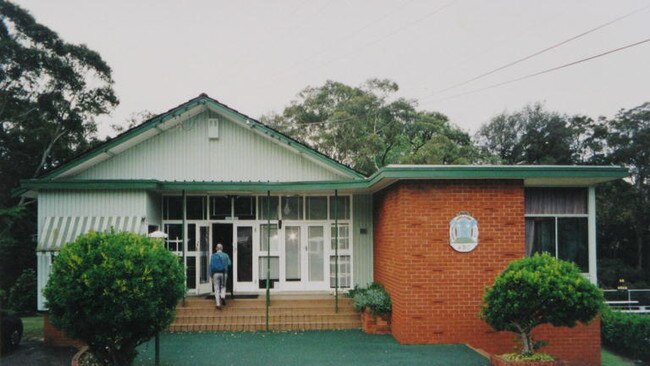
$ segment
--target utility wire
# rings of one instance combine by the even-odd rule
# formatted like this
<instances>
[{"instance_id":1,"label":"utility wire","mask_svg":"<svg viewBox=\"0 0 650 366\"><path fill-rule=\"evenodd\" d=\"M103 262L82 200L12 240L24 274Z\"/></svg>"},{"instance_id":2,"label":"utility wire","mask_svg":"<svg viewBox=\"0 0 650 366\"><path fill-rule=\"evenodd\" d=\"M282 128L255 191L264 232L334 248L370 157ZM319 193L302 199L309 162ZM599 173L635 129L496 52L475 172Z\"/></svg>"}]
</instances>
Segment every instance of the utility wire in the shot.
<instances>
[{"instance_id":1,"label":"utility wire","mask_svg":"<svg viewBox=\"0 0 650 366\"><path fill-rule=\"evenodd\" d=\"M396 9L392 10L356 29L355 29L331 43L338 44L352 38L358 34L369 28L376 23L394 15L396 13L400 11L415 0L407 0L399 5ZM284 75L293 71L298 67L324 54L328 53L327 49L324 48L292 64L287 68L281 72L274 75L268 81L272 82Z\"/></svg>"},{"instance_id":2,"label":"utility wire","mask_svg":"<svg viewBox=\"0 0 650 366\"><path fill-rule=\"evenodd\" d=\"M511 62L489 71L485 72L465 81L458 83L437 91L431 96L448 91L467 84L493 74L500 71L525 61L559 47L610 25L649 8L650 8L650 5L646 5L633 11L607 22L599 25L595 27L557 43L524 57Z\"/></svg>"},{"instance_id":3,"label":"utility wire","mask_svg":"<svg viewBox=\"0 0 650 366\"><path fill-rule=\"evenodd\" d=\"M534 73L499 83L493 84L486 87L465 92L446 97L438 100L441 101L451 99L467 95L472 94L491 89L513 83L562 69L586 62L598 58L646 43L650 42L650 38L647 38L640 41L607 51L585 58L565 64Z\"/></svg>"}]
</instances>

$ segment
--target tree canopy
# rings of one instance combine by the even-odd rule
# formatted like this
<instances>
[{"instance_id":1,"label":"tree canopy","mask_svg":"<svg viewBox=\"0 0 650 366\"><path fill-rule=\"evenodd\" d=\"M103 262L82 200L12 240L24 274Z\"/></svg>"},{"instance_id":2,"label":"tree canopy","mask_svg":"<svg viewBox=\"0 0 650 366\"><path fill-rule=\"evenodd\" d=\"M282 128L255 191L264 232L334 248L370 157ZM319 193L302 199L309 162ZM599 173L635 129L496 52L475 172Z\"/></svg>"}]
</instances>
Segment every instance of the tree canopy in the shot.
<instances>
[{"instance_id":1,"label":"tree canopy","mask_svg":"<svg viewBox=\"0 0 650 366\"><path fill-rule=\"evenodd\" d=\"M263 122L366 174L370 174L383 166L394 163L447 164L466 164L480 162L481 154L473 145L469 135L452 124L446 116L437 112L417 110L415 101L393 96L399 89L395 81L372 79L357 87L330 80L320 87L307 87L298 94L298 99L291 102L281 114L272 114L261 117Z\"/></svg>"},{"instance_id":2,"label":"tree canopy","mask_svg":"<svg viewBox=\"0 0 650 366\"><path fill-rule=\"evenodd\" d=\"M0 210L18 205L24 206L30 203L23 198L12 197L11 190L19 186L20 179L33 178L84 150L97 142L94 135L96 128L95 117L107 113L119 103L114 91L111 69L98 53L83 45L72 44L64 41L54 31L39 23L24 9L8 1L0 0L0 177ZM12 220L2 227L3 235L0 239L0 287L5 288L15 280L25 268L35 268L34 238L36 219L36 205L28 205L22 210L0 212L0 216L5 216L6 212L12 212Z\"/></svg>"}]
</instances>

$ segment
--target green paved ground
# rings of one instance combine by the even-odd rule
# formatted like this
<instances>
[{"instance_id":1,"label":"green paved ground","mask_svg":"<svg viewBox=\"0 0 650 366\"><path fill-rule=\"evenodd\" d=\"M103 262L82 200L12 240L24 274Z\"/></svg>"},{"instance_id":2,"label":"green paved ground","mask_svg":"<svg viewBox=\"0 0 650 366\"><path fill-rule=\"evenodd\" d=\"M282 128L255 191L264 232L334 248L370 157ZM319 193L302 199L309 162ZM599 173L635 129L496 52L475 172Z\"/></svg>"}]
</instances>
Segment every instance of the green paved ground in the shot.
<instances>
[{"instance_id":1,"label":"green paved ground","mask_svg":"<svg viewBox=\"0 0 650 366\"><path fill-rule=\"evenodd\" d=\"M400 345L389 335L369 335L356 331L325 331L274 333L237 332L203 333L167 333L161 335L161 365L262 365L266 366L277 365L287 366L296 365L370 365L375 366L392 365L469 366L489 366L488 360L464 345ZM138 349L140 353L133 365L154 365L154 344L153 340Z\"/></svg>"}]
</instances>

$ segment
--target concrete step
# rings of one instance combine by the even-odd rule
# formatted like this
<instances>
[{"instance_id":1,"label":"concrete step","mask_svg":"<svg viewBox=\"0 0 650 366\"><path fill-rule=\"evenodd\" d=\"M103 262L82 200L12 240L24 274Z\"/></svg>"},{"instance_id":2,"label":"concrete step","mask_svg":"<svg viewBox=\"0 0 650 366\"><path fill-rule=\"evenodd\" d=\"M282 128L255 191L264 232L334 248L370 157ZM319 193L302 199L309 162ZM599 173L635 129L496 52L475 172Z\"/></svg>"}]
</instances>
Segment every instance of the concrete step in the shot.
<instances>
[{"instance_id":1,"label":"concrete step","mask_svg":"<svg viewBox=\"0 0 650 366\"><path fill-rule=\"evenodd\" d=\"M253 323L227 324L213 324L209 323L193 324L172 324L168 330L172 332L190 332L213 331L261 331L266 329L266 322L255 322ZM347 321L336 322L332 321L328 322L315 323L311 322L307 323L299 322L269 322L269 330L278 331L320 330L358 329L361 325L360 320L353 322L345 322Z\"/></svg>"},{"instance_id":2,"label":"concrete step","mask_svg":"<svg viewBox=\"0 0 650 366\"><path fill-rule=\"evenodd\" d=\"M217 324L228 323L265 322L265 314L255 315L240 315L218 314L212 314L210 315L195 315L177 316L172 323L177 324L191 324L208 323ZM284 314L280 315L269 314L269 322L313 322L344 321L356 321L360 319L360 315L356 313L332 314L292 314Z\"/></svg>"},{"instance_id":3,"label":"concrete step","mask_svg":"<svg viewBox=\"0 0 650 366\"><path fill-rule=\"evenodd\" d=\"M359 329L361 325L360 315L354 309L351 299L341 296L339 300L339 312L335 311L335 298L330 295L303 295L291 295L273 296L270 301L269 314L269 329L274 330L314 330L337 329ZM238 299L228 300L226 306L220 310L216 309L214 299L203 296L187 297L184 304L178 304L175 320L168 329L173 332L221 331L254 331L266 329L266 299L262 297L254 299Z\"/></svg>"}]
</instances>

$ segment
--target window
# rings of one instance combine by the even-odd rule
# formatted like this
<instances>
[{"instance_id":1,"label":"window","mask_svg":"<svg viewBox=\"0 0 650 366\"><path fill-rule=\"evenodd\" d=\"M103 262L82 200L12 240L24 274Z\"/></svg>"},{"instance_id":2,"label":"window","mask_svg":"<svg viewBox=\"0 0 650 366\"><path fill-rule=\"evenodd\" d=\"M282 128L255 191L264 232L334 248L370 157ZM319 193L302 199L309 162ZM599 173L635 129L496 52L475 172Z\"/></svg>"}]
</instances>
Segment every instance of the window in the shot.
<instances>
[{"instance_id":1,"label":"window","mask_svg":"<svg viewBox=\"0 0 650 366\"><path fill-rule=\"evenodd\" d=\"M214 196L210 198L210 219L217 220L223 220L229 218L231 215L231 201L230 197L226 196Z\"/></svg>"},{"instance_id":2,"label":"window","mask_svg":"<svg viewBox=\"0 0 650 366\"><path fill-rule=\"evenodd\" d=\"M330 196L330 219L333 220L336 218L340 220L346 220L350 219L350 196L337 196L339 197Z\"/></svg>"},{"instance_id":3,"label":"window","mask_svg":"<svg viewBox=\"0 0 650 366\"><path fill-rule=\"evenodd\" d=\"M327 220L327 197L323 196L312 196L310 197L306 197L306 210L307 220Z\"/></svg>"},{"instance_id":4,"label":"window","mask_svg":"<svg viewBox=\"0 0 650 366\"><path fill-rule=\"evenodd\" d=\"M282 198L281 208L282 218L285 220L303 220L303 198L298 196L286 196Z\"/></svg>"},{"instance_id":5,"label":"window","mask_svg":"<svg viewBox=\"0 0 650 366\"><path fill-rule=\"evenodd\" d=\"M256 217L256 204L255 197L247 196L239 196L235 198L234 203L234 207L235 217L240 220L254 220Z\"/></svg>"},{"instance_id":6,"label":"window","mask_svg":"<svg viewBox=\"0 0 650 366\"><path fill-rule=\"evenodd\" d=\"M582 188L528 188L525 193L526 213L525 227L526 231L526 255L542 252L547 252L560 259L575 262L585 274L589 272L587 194L586 190Z\"/></svg>"},{"instance_id":7,"label":"window","mask_svg":"<svg viewBox=\"0 0 650 366\"><path fill-rule=\"evenodd\" d=\"M345 225L339 224L338 227L338 250L349 250L349 227L346 223ZM336 228L333 224L331 227L331 249L333 252L336 248Z\"/></svg>"},{"instance_id":8,"label":"window","mask_svg":"<svg viewBox=\"0 0 650 366\"><path fill-rule=\"evenodd\" d=\"M202 220L206 219L206 197L202 196L186 196L187 210L186 215L188 220Z\"/></svg>"},{"instance_id":9,"label":"window","mask_svg":"<svg viewBox=\"0 0 650 366\"><path fill-rule=\"evenodd\" d=\"M183 200L182 202L182 197L178 196L164 196L163 199L163 206L162 204L163 212L163 219L170 220L181 220L183 215L182 210L183 210L182 206Z\"/></svg>"},{"instance_id":10,"label":"window","mask_svg":"<svg viewBox=\"0 0 650 366\"><path fill-rule=\"evenodd\" d=\"M279 197L275 196L267 197L269 196L260 196L258 202L259 200L259 214L260 220L278 220L278 215ZM270 212L269 210L269 200L270 202ZM271 214L269 218L269 213Z\"/></svg>"},{"instance_id":11,"label":"window","mask_svg":"<svg viewBox=\"0 0 650 366\"><path fill-rule=\"evenodd\" d=\"M351 287L351 259L349 255L339 256L338 264L339 270L339 279L338 286L341 288L347 288ZM330 256L330 287L335 289L336 285L336 256Z\"/></svg>"}]
</instances>

